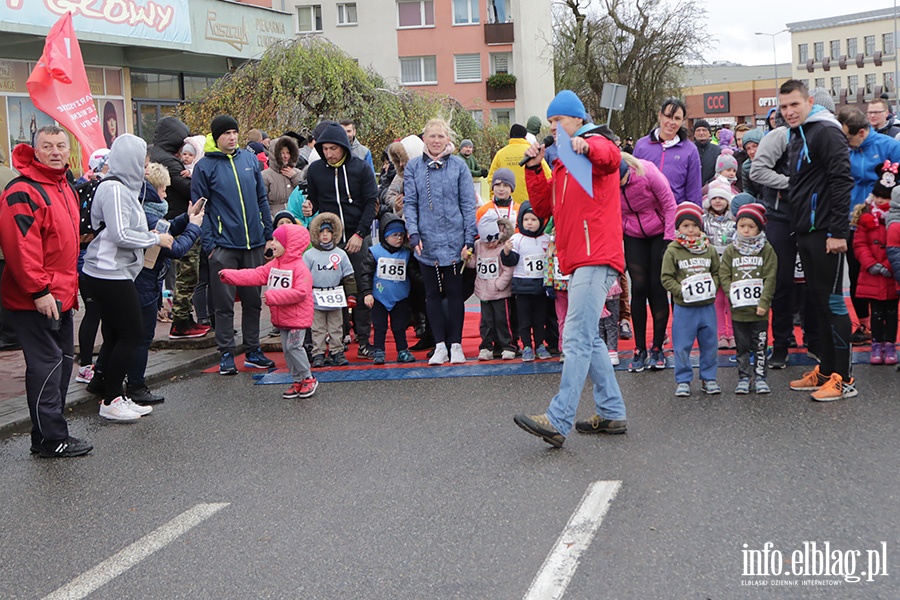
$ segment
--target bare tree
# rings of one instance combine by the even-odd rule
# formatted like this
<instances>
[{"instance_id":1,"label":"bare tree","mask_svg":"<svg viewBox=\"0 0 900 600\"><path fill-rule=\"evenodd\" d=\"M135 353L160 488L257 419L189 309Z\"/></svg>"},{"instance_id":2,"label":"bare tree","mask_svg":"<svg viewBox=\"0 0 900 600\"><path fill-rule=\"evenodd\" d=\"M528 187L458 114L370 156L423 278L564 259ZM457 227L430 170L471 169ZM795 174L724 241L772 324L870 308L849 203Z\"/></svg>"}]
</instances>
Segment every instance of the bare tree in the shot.
<instances>
[{"instance_id":1,"label":"bare tree","mask_svg":"<svg viewBox=\"0 0 900 600\"><path fill-rule=\"evenodd\" d=\"M684 63L702 61L702 53L709 45L704 26L705 18L702 8L693 0L677 0L672 4L656 0L557 0L554 6L555 81L557 89L570 89L579 94L589 111L598 119L606 120L606 110L599 107L603 83L616 83L628 86L628 97L624 111L613 113L611 125L614 131L638 136L646 133L655 123L657 111L664 98L679 94L679 76Z\"/></svg>"}]
</instances>

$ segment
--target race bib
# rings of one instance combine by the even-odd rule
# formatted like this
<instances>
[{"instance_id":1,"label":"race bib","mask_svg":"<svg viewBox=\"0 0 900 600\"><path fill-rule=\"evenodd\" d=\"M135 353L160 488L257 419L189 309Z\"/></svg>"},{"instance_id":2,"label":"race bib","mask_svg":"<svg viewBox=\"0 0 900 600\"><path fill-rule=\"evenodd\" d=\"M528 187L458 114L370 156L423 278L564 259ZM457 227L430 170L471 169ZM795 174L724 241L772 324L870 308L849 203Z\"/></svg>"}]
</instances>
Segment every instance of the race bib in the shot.
<instances>
[{"instance_id":1,"label":"race bib","mask_svg":"<svg viewBox=\"0 0 900 600\"><path fill-rule=\"evenodd\" d=\"M747 279L736 282L733 282L730 289L730 298L732 307L736 308L748 306L756 306L761 296L763 288L763 279Z\"/></svg>"},{"instance_id":2,"label":"race bib","mask_svg":"<svg viewBox=\"0 0 900 600\"><path fill-rule=\"evenodd\" d=\"M376 270L378 278L390 281L406 281L406 261L402 259L397 259L382 257L378 259Z\"/></svg>"},{"instance_id":3,"label":"race bib","mask_svg":"<svg viewBox=\"0 0 900 600\"><path fill-rule=\"evenodd\" d=\"M274 268L270 270L267 283L267 289L270 290L291 289L293 280L293 272L289 270L276 269Z\"/></svg>"},{"instance_id":4,"label":"race bib","mask_svg":"<svg viewBox=\"0 0 900 600\"><path fill-rule=\"evenodd\" d=\"M716 287L710 272L699 273L686 278L681 282L683 299L685 303L691 303L703 301L715 298L716 294Z\"/></svg>"},{"instance_id":5,"label":"race bib","mask_svg":"<svg viewBox=\"0 0 900 600\"><path fill-rule=\"evenodd\" d=\"M342 308L347 306L346 297L342 286L338 286L333 288L314 288L313 291L317 307L322 308Z\"/></svg>"},{"instance_id":6,"label":"race bib","mask_svg":"<svg viewBox=\"0 0 900 600\"><path fill-rule=\"evenodd\" d=\"M531 254L533 255L528 255L523 258L524 277L529 278L541 278L543 277L547 262L545 254Z\"/></svg>"},{"instance_id":7,"label":"race bib","mask_svg":"<svg viewBox=\"0 0 900 600\"><path fill-rule=\"evenodd\" d=\"M800 258L799 254L797 254L795 259L794 278L795 281L801 282L805 281L805 274L802 262Z\"/></svg>"},{"instance_id":8,"label":"race bib","mask_svg":"<svg viewBox=\"0 0 900 600\"><path fill-rule=\"evenodd\" d=\"M570 275L563 275L559 267L559 261L555 260L553 263L553 279L556 281L567 281L570 279Z\"/></svg>"},{"instance_id":9,"label":"race bib","mask_svg":"<svg viewBox=\"0 0 900 600\"><path fill-rule=\"evenodd\" d=\"M487 280L496 279L499 277L500 263L499 258L496 257L492 258L477 258L476 269L478 278Z\"/></svg>"}]
</instances>

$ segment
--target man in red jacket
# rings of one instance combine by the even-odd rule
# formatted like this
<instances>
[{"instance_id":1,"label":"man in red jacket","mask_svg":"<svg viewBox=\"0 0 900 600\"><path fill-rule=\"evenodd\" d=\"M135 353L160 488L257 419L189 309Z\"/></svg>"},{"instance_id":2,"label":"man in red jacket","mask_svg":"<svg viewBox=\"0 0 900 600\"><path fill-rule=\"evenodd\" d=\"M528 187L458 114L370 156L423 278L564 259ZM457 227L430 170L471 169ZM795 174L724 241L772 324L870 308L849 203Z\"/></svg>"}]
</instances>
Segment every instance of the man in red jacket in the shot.
<instances>
[{"instance_id":1,"label":"man in red jacket","mask_svg":"<svg viewBox=\"0 0 900 600\"><path fill-rule=\"evenodd\" d=\"M26 393L32 424L31 451L43 457L70 457L84 455L94 449L89 443L70 436L63 412L73 364L74 346L72 313L77 301L77 261L79 249L79 210L77 197L66 176L70 148L67 133L57 126L45 126L37 132L34 149L26 144L15 146L12 163L22 176L10 182L0 199L0 243L7 262L0 283L3 307L8 310L23 349L26 362Z\"/></svg>"},{"instance_id":2,"label":"man in red jacket","mask_svg":"<svg viewBox=\"0 0 900 600\"><path fill-rule=\"evenodd\" d=\"M535 213L544 220L553 215L556 229L557 258L562 272L570 277L568 288L568 307L563 345L565 356L559 391L544 414L532 415L517 414L514 419L517 425L556 447L561 447L572 428L579 400L587 374L591 376L597 413L591 420L575 423L575 429L582 433L622 434L627 430L625 404L614 374L607 347L599 334L600 315L610 288L624 270L624 258L619 186L621 155L608 128L590 123L582 103L572 91L564 90L555 97L548 107L547 116L554 134L562 127L571 138L571 149L591 162L593 198L577 182L560 159L554 160L552 179L547 179L540 167L544 154L544 147L535 143L527 150L526 183L529 197Z\"/></svg>"}]
</instances>

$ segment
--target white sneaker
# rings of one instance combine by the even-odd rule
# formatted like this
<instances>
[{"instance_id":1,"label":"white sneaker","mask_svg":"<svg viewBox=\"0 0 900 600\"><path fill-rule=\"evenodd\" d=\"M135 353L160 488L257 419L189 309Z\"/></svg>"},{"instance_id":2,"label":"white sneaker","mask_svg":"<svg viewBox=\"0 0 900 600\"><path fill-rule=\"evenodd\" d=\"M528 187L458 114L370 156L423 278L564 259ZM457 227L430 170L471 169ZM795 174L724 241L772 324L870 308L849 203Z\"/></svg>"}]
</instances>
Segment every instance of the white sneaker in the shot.
<instances>
[{"instance_id":1,"label":"white sneaker","mask_svg":"<svg viewBox=\"0 0 900 600\"><path fill-rule=\"evenodd\" d=\"M434 353L427 363L430 365L441 365L449 361L448 351L445 343L438 343L435 347Z\"/></svg>"},{"instance_id":2,"label":"white sneaker","mask_svg":"<svg viewBox=\"0 0 900 600\"><path fill-rule=\"evenodd\" d=\"M466 358L463 351L461 344L457 343L451 344L450 355L450 364L462 364L466 362Z\"/></svg>"},{"instance_id":3,"label":"white sneaker","mask_svg":"<svg viewBox=\"0 0 900 600\"><path fill-rule=\"evenodd\" d=\"M511 350L504 350L501 355L501 359L504 360L512 360L516 358L516 354L515 351Z\"/></svg>"},{"instance_id":4,"label":"white sneaker","mask_svg":"<svg viewBox=\"0 0 900 600\"><path fill-rule=\"evenodd\" d=\"M78 369L75 381L79 383L90 383L93 378L94 374L93 365L87 365Z\"/></svg>"},{"instance_id":5,"label":"white sneaker","mask_svg":"<svg viewBox=\"0 0 900 600\"><path fill-rule=\"evenodd\" d=\"M493 360L493 352L489 349L485 348L480 350L478 356L478 360L483 361Z\"/></svg>"},{"instance_id":6,"label":"white sneaker","mask_svg":"<svg viewBox=\"0 0 900 600\"><path fill-rule=\"evenodd\" d=\"M103 402L100 405L99 415L102 417L112 421L123 422L134 422L139 420L141 416L139 413L135 412L128 407L125 402L125 398L119 396L108 405Z\"/></svg>"},{"instance_id":7,"label":"white sneaker","mask_svg":"<svg viewBox=\"0 0 900 600\"><path fill-rule=\"evenodd\" d=\"M609 353L609 357L612 365L617 367L620 363L618 352L610 350Z\"/></svg>"},{"instance_id":8,"label":"white sneaker","mask_svg":"<svg viewBox=\"0 0 900 600\"><path fill-rule=\"evenodd\" d=\"M131 410L141 416L144 416L151 413L154 409L150 406L146 406L140 405L134 402L130 397L124 396L123 399L125 405Z\"/></svg>"}]
</instances>

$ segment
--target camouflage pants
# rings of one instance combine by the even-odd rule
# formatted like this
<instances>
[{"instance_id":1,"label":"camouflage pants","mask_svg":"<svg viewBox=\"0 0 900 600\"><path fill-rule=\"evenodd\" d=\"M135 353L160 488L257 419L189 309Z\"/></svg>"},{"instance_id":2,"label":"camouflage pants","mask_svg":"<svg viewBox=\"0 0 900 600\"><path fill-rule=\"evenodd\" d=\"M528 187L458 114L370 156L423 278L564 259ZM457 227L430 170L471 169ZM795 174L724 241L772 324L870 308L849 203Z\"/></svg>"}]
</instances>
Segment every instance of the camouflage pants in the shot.
<instances>
[{"instance_id":1,"label":"camouflage pants","mask_svg":"<svg viewBox=\"0 0 900 600\"><path fill-rule=\"evenodd\" d=\"M182 324L191 320L192 310L192 300L195 288L198 282L199 276L200 248L199 239L191 248L186 255L175 263L176 277L172 315L174 323Z\"/></svg>"}]
</instances>

